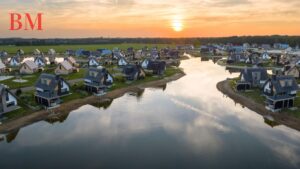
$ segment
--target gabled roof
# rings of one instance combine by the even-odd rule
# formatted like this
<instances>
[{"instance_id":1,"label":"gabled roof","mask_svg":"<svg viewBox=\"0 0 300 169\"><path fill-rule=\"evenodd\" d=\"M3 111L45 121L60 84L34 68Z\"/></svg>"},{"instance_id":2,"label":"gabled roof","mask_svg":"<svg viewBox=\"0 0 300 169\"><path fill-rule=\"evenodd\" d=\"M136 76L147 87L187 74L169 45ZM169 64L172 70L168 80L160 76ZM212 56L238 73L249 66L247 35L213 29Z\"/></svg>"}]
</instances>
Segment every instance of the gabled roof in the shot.
<instances>
[{"instance_id":1,"label":"gabled roof","mask_svg":"<svg viewBox=\"0 0 300 169\"><path fill-rule=\"evenodd\" d=\"M28 60L23 63L26 64L29 68L33 70L33 69L37 69L38 67L32 60Z\"/></svg>"},{"instance_id":2,"label":"gabled roof","mask_svg":"<svg viewBox=\"0 0 300 169\"><path fill-rule=\"evenodd\" d=\"M72 63L70 64L75 64L76 62L76 61L73 57L69 56L70 57L67 57L63 60L66 60L70 62Z\"/></svg>"},{"instance_id":3,"label":"gabled roof","mask_svg":"<svg viewBox=\"0 0 300 169\"><path fill-rule=\"evenodd\" d=\"M295 90L298 90L298 85L294 77L290 76L275 76L271 78L270 79L271 83L275 88L277 93L281 93Z\"/></svg>"},{"instance_id":4,"label":"gabled roof","mask_svg":"<svg viewBox=\"0 0 300 169\"><path fill-rule=\"evenodd\" d=\"M266 80L268 79L268 75L266 69L257 67L258 68L246 68L241 71L241 73L243 76L245 80L246 81L248 82L252 82L253 78L252 76L254 72L259 72L260 74L260 80Z\"/></svg>"},{"instance_id":5,"label":"gabled roof","mask_svg":"<svg viewBox=\"0 0 300 169\"><path fill-rule=\"evenodd\" d=\"M35 86L42 89L46 90L50 90L50 91L55 89L55 88L62 79L58 76L50 74L47 74L43 73L43 75L42 73L37 81ZM45 83L45 80L49 80L49 83Z\"/></svg>"},{"instance_id":6,"label":"gabled roof","mask_svg":"<svg viewBox=\"0 0 300 169\"><path fill-rule=\"evenodd\" d=\"M67 70L69 70L73 68L72 65L67 61L65 60L59 64L62 66Z\"/></svg>"},{"instance_id":7,"label":"gabled roof","mask_svg":"<svg viewBox=\"0 0 300 169\"><path fill-rule=\"evenodd\" d=\"M92 82L96 82L100 83L100 82L104 76L105 76L107 72L105 68L100 68L102 69L96 68L89 68L85 76L85 79L88 79L92 81Z\"/></svg>"},{"instance_id":8,"label":"gabled roof","mask_svg":"<svg viewBox=\"0 0 300 169\"><path fill-rule=\"evenodd\" d=\"M157 70L164 70L166 67L166 62L164 61L160 61L156 60L156 61L149 60L148 67L147 66L148 69Z\"/></svg>"}]
</instances>

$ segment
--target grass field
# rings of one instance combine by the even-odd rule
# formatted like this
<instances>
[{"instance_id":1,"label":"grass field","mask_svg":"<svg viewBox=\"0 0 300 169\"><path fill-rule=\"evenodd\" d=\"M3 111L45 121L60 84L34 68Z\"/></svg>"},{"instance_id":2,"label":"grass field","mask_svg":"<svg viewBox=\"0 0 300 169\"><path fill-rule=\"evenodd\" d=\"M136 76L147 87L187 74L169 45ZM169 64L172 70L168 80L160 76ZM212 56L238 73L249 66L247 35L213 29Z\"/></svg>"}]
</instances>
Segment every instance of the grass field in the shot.
<instances>
[{"instance_id":1,"label":"grass field","mask_svg":"<svg viewBox=\"0 0 300 169\"><path fill-rule=\"evenodd\" d=\"M16 54L16 52L18 49L22 49L25 53L26 54L32 54L34 49L38 49L43 52L45 53L49 52L47 51L52 48L56 50L57 53L63 53L68 49L76 50L81 48L85 50L91 51L95 51L95 50L104 48L111 49L115 48L116 47L120 49L126 49L130 47L132 47L136 49L140 49L146 46L149 48L156 46L159 48L167 47L167 46L171 47L175 47L175 45L169 44L153 44L133 43L123 43L121 44L103 44L83 45L55 45L35 46L0 46L0 51L3 50L7 52L9 53L7 54Z\"/></svg>"}]
</instances>

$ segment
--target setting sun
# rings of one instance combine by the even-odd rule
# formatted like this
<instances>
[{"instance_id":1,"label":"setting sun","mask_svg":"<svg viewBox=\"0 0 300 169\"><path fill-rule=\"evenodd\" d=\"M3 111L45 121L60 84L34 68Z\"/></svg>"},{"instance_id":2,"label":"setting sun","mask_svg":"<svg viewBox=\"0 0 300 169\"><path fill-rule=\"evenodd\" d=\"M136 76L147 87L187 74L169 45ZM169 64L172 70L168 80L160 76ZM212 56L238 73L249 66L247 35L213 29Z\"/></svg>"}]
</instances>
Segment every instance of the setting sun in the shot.
<instances>
[{"instance_id":1,"label":"setting sun","mask_svg":"<svg viewBox=\"0 0 300 169\"><path fill-rule=\"evenodd\" d=\"M179 19L174 19L172 22L172 27L174 31L179 32L183 30L183 25L181 20Z\"/></svg>"}]
</instances>

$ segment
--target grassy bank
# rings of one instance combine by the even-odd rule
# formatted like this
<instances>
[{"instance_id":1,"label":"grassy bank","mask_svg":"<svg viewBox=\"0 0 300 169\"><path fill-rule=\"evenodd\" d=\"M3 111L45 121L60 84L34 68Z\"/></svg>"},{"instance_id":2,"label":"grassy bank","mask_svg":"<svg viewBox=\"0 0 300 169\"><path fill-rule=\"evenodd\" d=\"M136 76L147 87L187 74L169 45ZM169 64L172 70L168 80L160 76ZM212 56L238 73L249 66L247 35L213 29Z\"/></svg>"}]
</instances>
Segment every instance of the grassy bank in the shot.
<instances>
[{"instance_id":1,"label":"grassy bank","mask_svg":"<svg viewBox=\"0 0 300 169\"><path fill-rule=\"evenodd\" d=\"M236 87L236 84L239 79L238 78L234 78L229 81L230 85L230 86L232 89L234 91L248 98L249 98L254 101L258 104L263 105L265 105L265 100L266 100L265 96L262 95L262 91L260 89L256 88L255 88L252 90L247 91L243 92L237 92L235 87ZM288 114L298 118L300 118L300 94L298 91L296 99L295 100L294 104L297 109L295 110L285 109L281 111L284 113L288 113Z\"/></svg>"},{"instance_id":2,"label":"grassy bank","mask_svg":"<svg viewBox=\"0 0 300 169\"><path fill-rule=\"evenodd\" d=\"M19 104L21 108L17 110L7 113L4 116L9 120L15 118L21 117L42 109L42 107L36 104L34 100L34 91L29 91L31 92L25 92L21 94L18 98ZM108 92L111 91L122 88L145 83L149 82L163 79L167 77L170 77L178 73L183 73L183 72L180 68L174 67L168 67L166 70L165 74L162 76L153 76L152 74L148 74L145 79L140 80L131 82L127 82L126 83L124 79L115 79L113 86L110 88ZM81 99L92 95L84 90L84 86L83 82L78 82L72 85L71 84L71 89L70 91L72 94L65 96L61 98L64 104L72 100Z\"/></svg>"}]
</instances>

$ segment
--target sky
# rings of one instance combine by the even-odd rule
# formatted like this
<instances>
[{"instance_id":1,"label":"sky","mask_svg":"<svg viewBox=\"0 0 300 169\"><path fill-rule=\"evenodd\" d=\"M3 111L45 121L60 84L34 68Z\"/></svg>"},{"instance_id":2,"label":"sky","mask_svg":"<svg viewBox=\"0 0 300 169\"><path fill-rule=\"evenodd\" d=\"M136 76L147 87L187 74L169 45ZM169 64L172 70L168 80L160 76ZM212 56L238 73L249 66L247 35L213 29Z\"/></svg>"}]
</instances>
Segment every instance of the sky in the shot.
<instances>
[{"instance_id":1,"label":"sky","mask_svg":"<svg viewBox=\"0 0 300 169\"><path fill-rule=\"evenodd\" d=\"M48 38L69 38L92 37L216 37L254 35L300 35L300 0L0 0L0 37ZM39 12L43 13L42 24L43 22L43 31L10 31L9 13L14 12L23 13L28 12L34 16Z\"/></svg>"}]
</instances>

